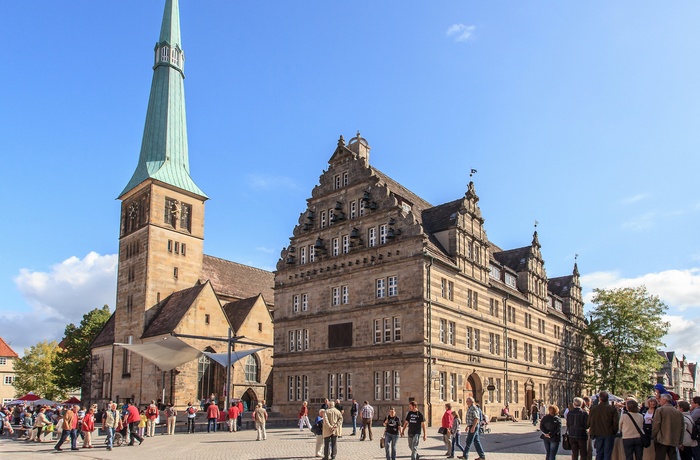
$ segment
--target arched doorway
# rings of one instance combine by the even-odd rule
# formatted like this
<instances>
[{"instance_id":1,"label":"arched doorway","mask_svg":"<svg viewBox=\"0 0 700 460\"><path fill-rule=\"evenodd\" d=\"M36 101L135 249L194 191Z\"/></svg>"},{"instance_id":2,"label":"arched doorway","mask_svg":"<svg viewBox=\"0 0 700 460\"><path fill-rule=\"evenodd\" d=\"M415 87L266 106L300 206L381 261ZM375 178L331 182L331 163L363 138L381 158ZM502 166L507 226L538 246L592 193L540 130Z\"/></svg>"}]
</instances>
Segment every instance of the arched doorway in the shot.
<instances>
[{"instance_id":1,"label":"arched doorway","mask_svg":"<svg viewBox=\"0 0 700 460\"><path fill-rule=\"evenodd\" d=\"M532 415L531 414L531 408L534 402L536 401L536 397L534 389L534 383L532 379L528 379L524 384L525 392L525 407L527 411L528 416Z\"/></svg>"},{"instance_id":2,"label":"arched doorway","mask_svg":"<svg viewBox=\"0 0 700 460\"><path fill-rule=\"evenodd\" d=\"M464 391L464 396L465 402L467 397L473 398L475 402L481 406L483 391L482 383L480 378L476 373L472 373L466 380L466 383Z\"/></svg>"},{"instance_id":3,"label":"arched doorway","mask_svg":"<svg viewBox=\"0 0 700 460\"><path fill-rule=\"evenodd\" d=\"M246 392L241 396L241 400L244 406L244 411L250 411L254 410L256 405L258 402L257 397L254 391L249 387Z\"/></svg>"}]
</instances>

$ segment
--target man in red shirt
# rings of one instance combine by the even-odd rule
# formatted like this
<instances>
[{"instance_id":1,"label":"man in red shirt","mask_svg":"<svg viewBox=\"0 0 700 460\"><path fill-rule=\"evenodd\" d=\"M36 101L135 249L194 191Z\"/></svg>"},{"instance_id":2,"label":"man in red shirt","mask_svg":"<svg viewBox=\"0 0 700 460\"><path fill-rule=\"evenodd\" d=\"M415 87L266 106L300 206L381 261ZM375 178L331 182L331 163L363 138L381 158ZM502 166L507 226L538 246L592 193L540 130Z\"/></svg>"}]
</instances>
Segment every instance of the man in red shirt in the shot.
<instances>
[{"instance_id":1,"label":"man in red shirt","mask_svg":"<svg viewBox=\"0 0 700 460\"><path fill-rule=\"evenodd\" d=\"M143 438L139 436L137 432L138 426L140 422L140 414L138 409L133 403L129 402L127 410L128 411L127 420L131 437L130 446L133 446L135 440L139 440L139 445L143 442Z\"/></svg>"},{"instance_id":2,"label":"man in red shirt","mask_svg":"<svg viewBox=\"0 0 700 460\"><path fill-rule=\"evenodd\" d=\"M242 429L242 417L244 410L244 406L242 401L240 399L238 402L239 415L238 416L238 428L239 430Z\"/></svg>"},{"instance_id":3,"label":"man in red shirt","mask_svg":"<svg viewBox=\"0 0 700 460\"><path fill-rule=\"evenodd\" d=\"M208 423L207 432L216 432L217 420L219 418L220 412L218 406L212 402L207 408L207 413Z\"/></svg>"},{"instance_id":4,"label":"man in red shirt","mask_svg":"<svg viewBox=\"0 0 700 460\"><path fill-rule=\"evenodd\" d=\"M237 432L237 422L239 411L237 404L232 401L231 406L228 410L228 422L229 432Z\"/></svg>"}]
</instances>

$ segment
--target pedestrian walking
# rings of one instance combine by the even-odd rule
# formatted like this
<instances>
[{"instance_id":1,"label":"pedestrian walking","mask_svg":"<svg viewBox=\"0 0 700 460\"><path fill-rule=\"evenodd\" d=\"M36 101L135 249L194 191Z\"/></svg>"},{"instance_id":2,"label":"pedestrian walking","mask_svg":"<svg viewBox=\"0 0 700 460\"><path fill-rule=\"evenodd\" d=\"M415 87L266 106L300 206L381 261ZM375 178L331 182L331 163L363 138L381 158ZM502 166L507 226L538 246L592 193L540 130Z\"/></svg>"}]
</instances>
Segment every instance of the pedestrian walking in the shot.
<instances>
[{"instance_id":1,"label":"pedestrian walking","mask_svg":"<svg viewBox=\"0 0 700 460\"><path fill-rule=\"evenodd\" d=\"M485 459L485 453L482 445L480 439L481 410L476 406L472 397L466 397L467 411L465 417L465 423L467 435L463 451L463 456L458 457L461 458L468 459L469 451L473 443L481 460Z\"/></svg>"},{"instance_id":2,"label":"pedestrian walking","mask_svg":"<svg viewBox=\"0 0 700 460\"><path fill-rule=\"evenodd\" d=\"M447 449L446 458L454 458L452 439L452 426L454 417L452 413L451 404L446 402L445 407L445 411L442 417L441 422L441 426L439 430L442 435L443 442Z\"/></svg>"},{"instance_id":3,"label":"pedestrian walking","mask_svg":"<svg viewBox=\"0 0 700 460\"><path fill-rule=\"evenodd\" d=\"M299 431L303 431L304 427L308 426L309 429L311 429L311 424L308 417L308 402L303 400L302 406L299 413Z\"/></svg>"},{"instance_id":4,"label":"pedestrian walking","mask_svg":"<svg viewBox=\"0 0 700 460\"><path fill-rule=\"evenodd\" d=\"M364 401L364 403L360 411L362 419L362 424L360 440L363 441L365 440L367 435L367 431L369 432L369 436L370 442L373 438L372 431L372 423L374 415L374 408L370 405L369 405L368 401Z\"/></svg>"},{"instance_id":5,"label":"pedestrian walking","mask_svg":"<svg viewBox=\"0 0 700 460\"><path fill-rule=\"evenodd\" d=\"M266 440L266 423L268 416L267 412L263 406L262 403L258 403L254 412L253 413L253 417L257 433L257 441Z\"/></svg>"},{"instance_id":6,"label":"pedestrian walking","mask_svg":"<svg viewBox=\"0 0 700 460\"><path fill-rule=\"evenodd\" d=\"M337 452L337 438L340 432L340 427L342 423L342 414L335 407L334 401L330 401L328 404L329 408L325 412L323 420L324 455L323 460L332 460L336 458Z\"/></svg>"},{"instance_id":7,"label":"pedestrian walking","mask_svg":"<svg viewBox=\"0 0 700 460\"><path fill-rule=\"evenodd\" d=\"M420 439L421 431L423 436L423 441L427 440L425 419L422 413L417 409L417 405L415 401L411 401L409 404L409 412L408 412L401 430L401 436L403 437L408 427L407 439L409 447L411 451L411 460L418 460L419 456L417 451Z\"/></svg>"},{"instance_id":8,"label":"pedestrian walking","mask_svg":"<svg viewBox=\"0 0 700 460\"><path fill-rule=\"evenodd\" d=\"M386 457L386 460L396 460L396 446L399 436L399 430L401 425L401 421L397 415L394 408L390 407L387 417L385 419L383 424L385 428L384 437L384 445Z\"/></svg>"},{"instance_id":9,"label":"pedestrian walking","mask_svg":"<svg viewBox=\"0 0 700 460\"><path fill-rule=\"evenodd\" d=\"M639 412L639 407L637 401L633 399L628 399L625 403L625 407L624 412L620 418L619 426L619 430L621 434L625 457L626 460L643 460L643 452L644 448L642 444L642 429L644 418Z\"/></svg>"},{"instance_id":10,"label":"pedestrian walking","mask_svg":"<svg viewBox=\"0 0 700 460\"><path fill-rule=\"evenodd\" d=\"M652 422L652 436L655 441L656 456L656 460L663 460L667 458L670 460L676 460L677 451L677 447L683 443L683 434L685 430L685 423L682 413L672 406L672 395L665 393L660 395L659 402L659 406L656 410Z\"/></svg>"},{"instance_id":11,"label":"pedestrian walking","mask_svg":"<svg viewBox=\"0 0 700 460\"><path fill-rule=\"evenodd\" d=\"M591 408L588 420L589 430L589 434L594 441L596 453L596 460L611 460L614 446L615 436L618 430L619 422L619 412L615 407L609 404L609 396L607 392L601 391L598 396L598 403Z\"/></svg>"},{"instance_id":12,"label":"pedestrian walking","mask_svg":"<svg viewBox=\"0 0 700 460\"><path fill-rule=\"evenodd\" d=\"M573 399L573 409L569 411L566 417L566 425L572 452L571 457L572 460L588 460L588 435L587 431L588 421L588 413L582 409L584 399L578 397Z\"/></svg>"},{"instance_id":13,"label":"pedestrian walking","mask_svg":"<svg viewBox=\"0 0 700 460\"><path fill-rule=\"evenodd\" d=\"M357 427L357 420L359 409L359 404L356 399L355 400L353 397L350 411L352 422L353 432L352 430L351 436L355 436L356 435Z\"/></svg>"},{"instance_id":14,"label":"pedestrian walking","mask_svg":"<svg viewBox=\"0 0 700 460\"><path fill-rule=\"evenodd\" d=\"M556 460L556 456L561 440L561 420L558 415L559 411L557 406L550 405L547 410L547 414L543 416L540 422L541 439L543 439L546 455L545 460Z\"/></svg>"}]
</instances>

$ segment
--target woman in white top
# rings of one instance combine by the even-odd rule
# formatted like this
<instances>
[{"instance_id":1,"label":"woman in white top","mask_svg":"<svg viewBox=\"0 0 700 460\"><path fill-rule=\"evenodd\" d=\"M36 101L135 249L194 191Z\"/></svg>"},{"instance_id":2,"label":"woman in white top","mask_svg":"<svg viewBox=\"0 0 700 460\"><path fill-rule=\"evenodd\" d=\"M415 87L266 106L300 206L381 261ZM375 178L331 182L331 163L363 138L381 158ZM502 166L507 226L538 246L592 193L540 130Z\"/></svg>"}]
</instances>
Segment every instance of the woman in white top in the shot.
<instances>
[{"instance_id":1,"label":"woman in white top","mask_svg":"<svg viewBox=\"0 0 700 460\"><path fill-rule=\"evenodd\" d=\"M643 455L642 434L644 420L643 416L639 413L639 407L637 401L633 399L628 399L625 404L625 410L620 418L619 429L622 435L622 439L624 450L626 460L642 460Z\"/></svg>"},{"instance_id":2,"label":"woman in white top","mask_svg":"<svg viewBox=\"0 0 700 460\"><path fill-rule=\"evenodd\" d=\"M649 397L646 402L646 406L647 410L643 413L644 419L644 425L643 429L646 433L650 435L651 433L652 420L656 409L658 408L658 400L654 397ZM643 456L643 460L655 460L655 444L652 438L650 447L644 449Z\"/></svg>"}]
</instances>

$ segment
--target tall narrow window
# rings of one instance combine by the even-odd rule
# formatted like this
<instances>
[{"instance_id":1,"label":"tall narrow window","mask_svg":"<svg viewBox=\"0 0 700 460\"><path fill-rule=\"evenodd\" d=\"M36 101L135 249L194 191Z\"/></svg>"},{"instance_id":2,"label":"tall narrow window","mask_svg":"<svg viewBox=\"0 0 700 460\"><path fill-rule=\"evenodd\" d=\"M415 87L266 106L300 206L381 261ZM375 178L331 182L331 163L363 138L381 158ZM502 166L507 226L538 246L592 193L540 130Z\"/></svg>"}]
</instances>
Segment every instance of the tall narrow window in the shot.
<instances>
[{"instance_id":1,"label":"tall narrow window","mask_svg":"<svg viewBox=\"0 0 700 460\"><path fill-rule=\"evenodd\" d=\"M299 311L299 303L300 299L299 295L293 295L292 304L292 312L294 313L298 313Z\"/></svg>"},{"instance_id":2,"label":"tall narrow window","mask_svg":"<svg viewBox=\"0 0 700 460\"><path fill-rule=\"evenodd\" d=\"M177 220L177 212L178 210L177 205L177 201L174 199L165 197L164 216L164 223L168 224L174 228L175 228Z\"/></svg>"},{"instance_id":3,"label":"tall narrow window","mask_svg":"<svg viewBox=\"0 0 700 460\"><path fill-rule=\"evenodd\" d=\"M343 235L342 238L342 252L343 254L347 254L349 251L349 235Z\"/></svg>"},{"instance_id":4,"label":"tall narrow window","mask_svg":"<svg viewBox=\"0 0 700 460\"><path fill-rule=\"evenodd\" d=\"M338 306L340 303L340 287L333 287L332 290L332 306Z\"/></svg>"},{"instance_id":5,"label":"tall narrow window","mask_svg":"<svg viewBox=\"0 0 700 460\"><path fill-rule=\"evenodd\" d=\"M348 304L349 302L349 287L346 285L342 286L341 287L341 300L342 304Z\"/></svg>"},{"instance_id":6,"label":"tall narrow window","mask_svg":"<svg viewBox=\"0 0 700 460\"><path fill-rule=\"evenodd\" d=\"M185 203L181 203L180 216L180 229L191 233L191 220L192 206Z\"/></svg>"},{"instance_id":7,"label":"tall narrow window","mask_svg":"<svg viewBox=\"0 0 700 460\"><path fill-rule=\"evenodd\" d=\"M304 293L301 298L301 310L303 311L307 311L308 309L308 294Z\"/></svg>"},{"instance_id":8,"label":"tall narrow window","mask_svg":"<svg viewBox=\"0 0 700 460\"><path fill-rule=\"evenodd\" d=\"M339 254L339 239L337 238L333 238L332 241L332 255L334 256L338 256Z\"/></svg>"},{"instance_id":9,"label":"tall narrow window","mask_svg":"<svg viewBox=\"0 0 700 460\"><path fill-rule=\"evenodd\" d=\"M386 244L387 240L387 225L381 225L379 228L379 243L383 245L384 244Z\"/></svg>"},{"instance_id":10,"label":"tall narrow window","mask_svg":"<svg viewBox=\"0 0 700 460\"><path fill-rule=\"evenodd\" d=\"M350 202L350 219L355 219L357 216L357 202L353 200L353 201Z\"/></svg>"},{"instance_id":11,"label":"tall narrow window","mask_svg":"<svg viewBox=\"0 0 700 460\"><path fill-rule=\"evenodd\" d=\"M381 278L376 280L376 297L379 298L384 298L386 295L386 282L384 278Z\"/></svg>"},{"instance_id":12,"label":"tall narrow window","mask_svg":"<svg viewBox=\"0 0 700 460\"><path fill-rule=\"evenodd\" d=\"M394 296L398 295L398 283L397 276L392 276L388 277L388 295L390 296Z\"/></svg>"}]
</instances>

